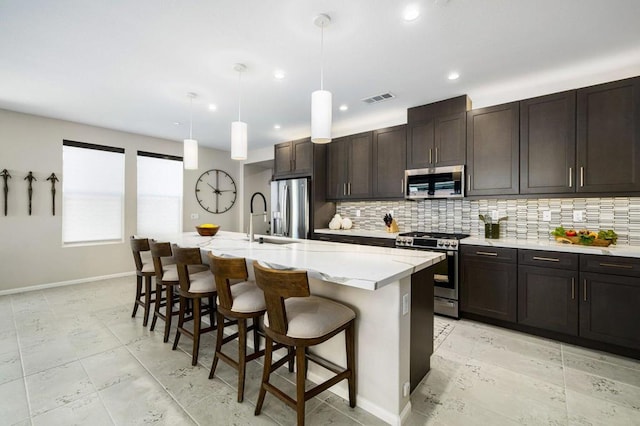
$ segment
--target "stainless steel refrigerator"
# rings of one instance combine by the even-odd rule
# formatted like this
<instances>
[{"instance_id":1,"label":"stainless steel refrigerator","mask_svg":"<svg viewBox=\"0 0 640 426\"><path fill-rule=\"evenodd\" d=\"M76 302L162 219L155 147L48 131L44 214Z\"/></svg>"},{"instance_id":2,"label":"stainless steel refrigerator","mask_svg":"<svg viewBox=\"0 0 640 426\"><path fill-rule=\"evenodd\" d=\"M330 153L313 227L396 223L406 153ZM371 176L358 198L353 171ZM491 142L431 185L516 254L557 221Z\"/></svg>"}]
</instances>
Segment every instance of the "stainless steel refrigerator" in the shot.
<instances>
[{"instance_id":1,"label":"stainless steel refrigerator","mask_svg":"<svg viewBox=\"0 0 640 426\"><path fill-rule=\"evenodd\" d=\"M308 178L293 179L274 181L271 184L271 205L272 235L281 236L304 239L310 238L310 219L311 215L310 206L310 183Z\"/></svg>"}]
</instances>

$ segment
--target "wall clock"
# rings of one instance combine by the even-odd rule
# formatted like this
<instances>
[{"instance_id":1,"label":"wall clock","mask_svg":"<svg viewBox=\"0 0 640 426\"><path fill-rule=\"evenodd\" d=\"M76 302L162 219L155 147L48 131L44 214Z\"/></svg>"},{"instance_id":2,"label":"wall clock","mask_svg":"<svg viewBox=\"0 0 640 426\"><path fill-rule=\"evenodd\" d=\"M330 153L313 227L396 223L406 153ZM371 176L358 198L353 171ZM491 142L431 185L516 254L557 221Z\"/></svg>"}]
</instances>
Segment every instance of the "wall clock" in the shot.
<instances>
[{"instance_id":1,"label":"wall clock","mask_svg":"<svg viewBox=\"0 0 640 426\"><path fill-rule=\"evenodd\" d=\"M217 214L224 213L231 209L236 200L237 192L236 184L231 176L223 170L216 169L212 169L203 173L198 179L195 185L195 192L196 198L202 208L211 213Z\"/></svg>"}]
</instances>

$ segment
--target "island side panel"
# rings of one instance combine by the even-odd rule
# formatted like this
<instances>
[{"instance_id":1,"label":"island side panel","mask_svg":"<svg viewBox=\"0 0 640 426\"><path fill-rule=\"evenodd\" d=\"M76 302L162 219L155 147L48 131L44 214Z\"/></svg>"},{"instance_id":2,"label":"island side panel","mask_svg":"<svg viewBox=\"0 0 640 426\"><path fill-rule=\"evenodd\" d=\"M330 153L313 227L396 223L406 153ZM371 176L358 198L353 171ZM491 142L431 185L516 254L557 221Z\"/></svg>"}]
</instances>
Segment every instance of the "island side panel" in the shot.
<instances>
[{"instance_id":1,"label":"island side panel","mask_svg":"<svg viewBox=\"0 0 640 426\"><path fill-rule=\"evenodd\" d=\"M411 333L410 344L411 350L410 373L410 387L412 393L414 390L430 369L430 359L433 352L434 317L434 267L433 266L414 273L411 277Z\"/></svg>"},{"instance_id":2,"label":"island side panel","mask_svg":"<svg viewBox=\"0 0 640 426\"><path fill-rule=\"evenodd\" d=\"M344 303L353 308L357 315L356 330L357 406L391 424L400 424L400 415L409 402L409 396L403 397L403 384L409 381L410 331L409 315L402 315L402 295L411 293L411 278L407 277L374 291L361 289L329 283L315 279L310 279L311 293ZM341 333L311 351L342 366L346 365L344 334ZM323 381L330 375L327 371L310 363L309 368L309 379L315 382ZM348 396L346 380L329 389L346 400Z\"/></svg>"}]
</instances>

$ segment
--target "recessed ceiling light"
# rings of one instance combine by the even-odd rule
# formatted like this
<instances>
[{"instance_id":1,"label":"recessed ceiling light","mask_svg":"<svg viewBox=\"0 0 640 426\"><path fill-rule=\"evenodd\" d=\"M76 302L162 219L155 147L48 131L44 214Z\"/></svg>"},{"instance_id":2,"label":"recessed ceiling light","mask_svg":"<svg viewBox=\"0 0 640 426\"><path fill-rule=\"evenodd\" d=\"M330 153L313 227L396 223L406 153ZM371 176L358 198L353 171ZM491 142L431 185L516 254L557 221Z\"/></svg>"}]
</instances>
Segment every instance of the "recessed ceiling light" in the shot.
<instances>
[{"instance_id":1,"label":"recessed ceiling light","mask_svg":"<svg viewBox=\"0 0 640 426\"><path fill-rule=\"evenodd\" d=\"M420 16L420 11L417 5L415 4L411 4L406 6L403 12L403 17L405 21L412 21L416 19Z\"/></svg>"},{"instance_id":2,"label":"recessed ceiling light","mask_svg":"<svg viewBox=\"0 0 640 426\"><path fill-rule=\"evenodd\" d=\"M216 111L217 109L217 105L213 104L208 104L210 105L208 107L210 111Z\"/></svg>"},{"instance_id":3,"label":"recessed ceiling light","mask_svg":"<svg viewBox=\"0 0 640 426\"><path fill-rule=\"evenodd\" d=\"M272 127L276 130L278 130L282 127L278 124L276 124Z\"/></svg>"},{"instance_id":4,"label":"recessed ceiling light","mask_svg":"<svg viewBox=\"0 0 640 426\"><path fill-rule=\"evenodd\" d=\"M346 111L348 110L348 106L345 104L341 105L340 104L339 110L342 111Z\"/></svg>"},{"instance_id":5,"label":"recessed ceiling light","mask_svg":"<svg viewBox=\"0 0 640 426\"><path fill-rule=\"evenodd\" d=\"M280 70L276 70L275 72L274 70L274 78L278 79L276 80L281 80L285 78L285 74L284 71Z\"/></svg>"},{"instance_id":6,"label":"recessed ceiling light","mask_svg":"<svg viewBox=\"0 0 640 426\"><path fill-rule=\"evenodd\" d=\"M451 80L457 80L460 76L461 75L457 72L452 72L448 75L448 79Z\"/></svg>"},{"instance_id":7,"label":"recessed ceiling light","mask_svg":"<svg viewBox=\"0 0 640 426\"><path fill-rule=\"evenodd\" d=\"M180 126L181 124L181 122L174 122L172 123L176 126Z\"/></svg>"}]
</instances>

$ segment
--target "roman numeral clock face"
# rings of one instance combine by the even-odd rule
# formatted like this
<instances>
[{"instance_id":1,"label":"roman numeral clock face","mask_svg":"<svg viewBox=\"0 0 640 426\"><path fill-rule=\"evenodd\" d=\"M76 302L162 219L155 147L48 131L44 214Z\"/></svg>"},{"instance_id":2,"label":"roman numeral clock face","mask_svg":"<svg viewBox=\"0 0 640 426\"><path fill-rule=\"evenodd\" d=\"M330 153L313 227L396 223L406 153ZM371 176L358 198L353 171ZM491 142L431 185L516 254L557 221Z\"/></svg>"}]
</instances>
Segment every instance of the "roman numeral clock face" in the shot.
<instances>
[{"instance_id":1,"label":"roman numeral clock face","mask_svg":"<svg viewBox=\"0 0 640 426\"><path fill-rule=\"evenodd\" d=\"M237 192L236 185L232 177L224 171L216 169L205 171L198 179L195 186L195 191L196 197L199 203L206 211L216 214L223 213L231 209L236 200Z\"/></svg>"}]
</instances>

